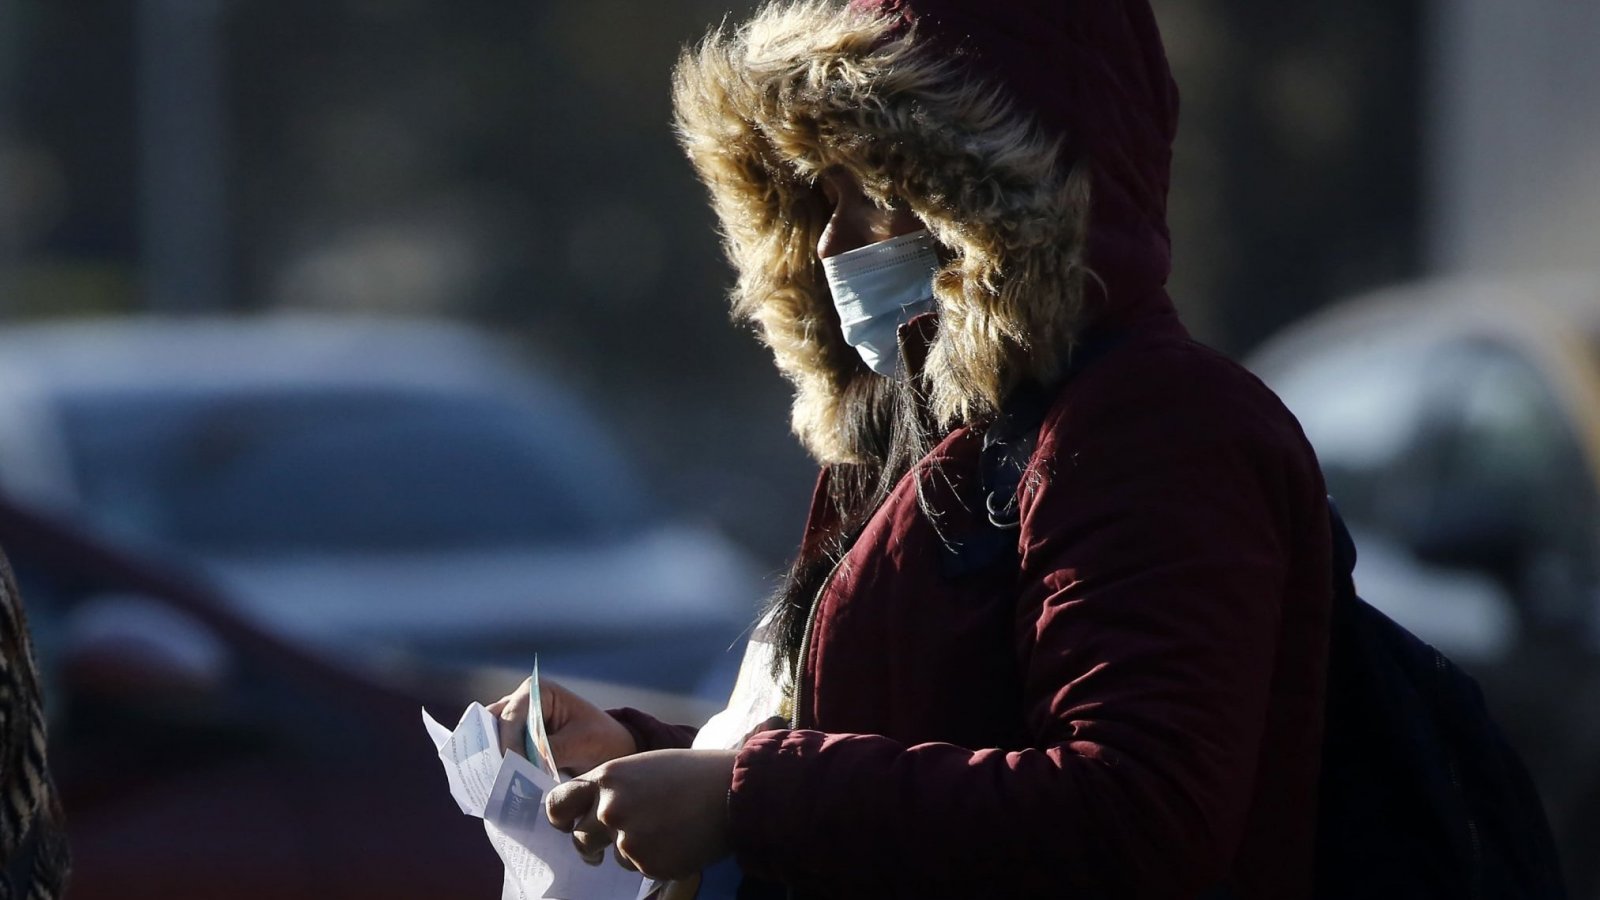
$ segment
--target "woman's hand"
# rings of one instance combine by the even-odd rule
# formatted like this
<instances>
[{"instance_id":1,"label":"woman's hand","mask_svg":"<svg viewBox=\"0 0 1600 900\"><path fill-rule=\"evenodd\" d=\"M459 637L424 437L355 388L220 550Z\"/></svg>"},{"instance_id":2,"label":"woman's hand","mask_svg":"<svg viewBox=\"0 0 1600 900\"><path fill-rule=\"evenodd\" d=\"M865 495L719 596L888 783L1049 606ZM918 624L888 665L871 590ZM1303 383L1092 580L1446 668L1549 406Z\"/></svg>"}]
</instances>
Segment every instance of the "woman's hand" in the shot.
<instances>
[{"instance_id":1,"label":"woman's hand","mask_svg":"<svg viewBox=\"0 0 1600 900\"><path fill-rule=\"evenodd\" d=\"M730 852L727 798L737 751L729 750L662 750L638 754L609 762L575 780L556 785L545 797L546 815L556 828L573 833L575 846L588 862L599 862L606 845L615 843L619 862L657 880L689 877Z\"/></svg>"},{"instance_id":2,"label":"woman's hand","mask_svg":"<svg viewBox=\"0 0 1600 900\"><path fill-rule=\"evenodd\" d=\"M541 679L541 704L553 756L563 772L570 774L587 771L608 761L638 752L632 734L608 714L571 691L550 680ZM525 680L515 691L486 708L500 719L499 734L502 752L524 753L524 733L530 706L531 678Z\"/></svg>"}]
</instances>

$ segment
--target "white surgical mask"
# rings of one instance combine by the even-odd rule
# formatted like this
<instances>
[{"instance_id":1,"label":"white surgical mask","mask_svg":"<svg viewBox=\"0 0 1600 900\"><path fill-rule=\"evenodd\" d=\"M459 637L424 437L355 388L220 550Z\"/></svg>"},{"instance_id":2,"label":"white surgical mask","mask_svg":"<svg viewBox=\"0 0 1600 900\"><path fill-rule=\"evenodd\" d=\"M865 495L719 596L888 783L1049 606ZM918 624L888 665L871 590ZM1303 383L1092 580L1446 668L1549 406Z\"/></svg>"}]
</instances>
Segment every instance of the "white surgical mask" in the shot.
<instances>
[{"instance_id":1,"label":"white surgical mask","mask_svg":"<svg viewBox=\"0 0 1600 900\"><path fill-rule=\"evenodd\" d=\"M919 230L821 260L846 341L855 348L869 368L881 375L894 376L899 363L897 328L918 314L935 308L932 293L933 278L939 266L933 238L927 230Z\"/></svg>"}]
</instances>

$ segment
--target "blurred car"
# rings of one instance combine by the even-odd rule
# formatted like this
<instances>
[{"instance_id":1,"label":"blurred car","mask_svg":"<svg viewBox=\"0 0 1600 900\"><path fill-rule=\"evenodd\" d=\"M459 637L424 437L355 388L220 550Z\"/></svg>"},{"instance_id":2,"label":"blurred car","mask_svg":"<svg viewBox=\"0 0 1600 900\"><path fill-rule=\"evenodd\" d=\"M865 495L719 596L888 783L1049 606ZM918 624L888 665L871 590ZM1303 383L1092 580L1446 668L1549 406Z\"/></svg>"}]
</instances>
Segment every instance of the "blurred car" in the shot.
<instances>
[{"instance_id":1,"label":"blurred car","mask_svg":"<svg viewBox=\"0 0 1600 900\"><path fill-rule=\"evenodd\" d=\"M670 519L652 506L641 481L593 419L558 382L538 376L504 345L480 332L447 322L292 316L233 319L113 319L11 327L0 331L0 488L23 501L65 515L103 536L194 566L246 615L280 635L390 668L452 661L529 667L536 651L546 672L716 695L730 683L736 655L725 652L752 618L761 580L745 554L713 529Z\"/></svg>"},{"instance_id":2,"label":"blurred car","mask_svg":"<svg viewBox=\"0 0 1600 900\"><path fill-rule=\"evenodd\" d=\"M1339 305L1268 340L1248 363L1288 403L1317 450L1329 487L1358 543L1357 586L1364 597L1478 675L1492 707L1534 772L1561 843L1573 897L1600 897L1600 873L1591 850L1600 844L1600 278L1550 276L1519 281L1439 281L1392 289Z\"/></svg>"},{"instance_id":3,"label":"blurred car","mask_svg":"<svg viewBox=\"0 0 1600 900\"><path fill-rule=\"evenodd\" d=\"M464 686L434 679L426 695L385 687L264 634L215 601L205 590L22 508L0 500L0 541L15 566L35 642L49 715L51 765L62 794L74 860L68 898L243 898L271 900L311 896L377 898L491 895L498 882L498 863L478 824L454 807L416 709L424 700L444 714L466 702Z\"/></svg>"},{"instance_id":4,"label":"blurred car","mask_svg":"<svg viewBox=\"0 0 1600 900\"><path fill-rule=\"evenodd\" d=\"M345 900L436 900L440 897L495 896L501 868L478 821L463 815L451 799L442 768L422 727L419 705L450 722L470 700L497 697L522 677L521 671L439 671L388 684L259 630L206 586L0 496L0 542L15 568L35 645L49 718L50 762L62 795L74 860L68 900L209 900L216 897L264 900L333 896ZM572 686L607 705L641 705L689 722L706 710L689 698L663 696L622 686L578 682Z\"/></svg>"}]
</instances>

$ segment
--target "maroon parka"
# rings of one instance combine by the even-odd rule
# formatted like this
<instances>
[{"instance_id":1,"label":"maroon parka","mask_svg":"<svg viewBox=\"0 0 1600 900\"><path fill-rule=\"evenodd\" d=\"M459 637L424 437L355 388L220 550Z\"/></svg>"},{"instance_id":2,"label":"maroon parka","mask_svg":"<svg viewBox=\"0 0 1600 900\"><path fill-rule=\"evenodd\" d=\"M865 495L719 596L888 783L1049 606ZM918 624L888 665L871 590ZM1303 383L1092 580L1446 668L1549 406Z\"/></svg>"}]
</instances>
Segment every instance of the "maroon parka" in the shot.
<instances>
[{"instance_id":1,"label":"maroon parka","mask_svg":"<svg viewBox=\"0 0 1600 900\"><path fill-rule=\"evenodd\" d=\"M1247 372L1188 338L1174 316L1158 313L1138 322L1129 338L1065 387L1047 418L1022 504L1021 561L959 578L943 575L940 545L981 531L977 429L957 429L897 489L862 534L822 595L805 672L804 729L759 733L740 751L730 797L732 834L744 869L803 886L802 896L1193 898L1221 885L1243 900L1309 897L1330 587L1326 502L1320 472L1298 426L1273 395ZM912 477L922 477L943 516L937 529L918 508ZM684 738L629 719L648 746ZM813 516L827 514L821 490Z\"/></svg>"}]
</instances>

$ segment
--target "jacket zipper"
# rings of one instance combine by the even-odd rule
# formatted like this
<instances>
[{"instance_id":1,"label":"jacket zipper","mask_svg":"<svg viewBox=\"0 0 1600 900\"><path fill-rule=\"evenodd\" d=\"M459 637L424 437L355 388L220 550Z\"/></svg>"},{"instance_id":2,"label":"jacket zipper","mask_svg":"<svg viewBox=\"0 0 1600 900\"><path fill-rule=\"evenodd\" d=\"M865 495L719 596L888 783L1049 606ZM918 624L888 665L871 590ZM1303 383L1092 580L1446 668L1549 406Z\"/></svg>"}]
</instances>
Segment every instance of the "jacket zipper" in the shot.
<instances>
[{"instance_id":1,"label":"jacket zipper","mask_svg":"<svg viewBox=\"0 0 1600 900\"><path fill-rule=\"evenodd\" d=\"M841 553L823 580L810 605L806 623L794 668L793 708L789 724L792 730L801 729L801 713L805 699L806 665L817 617L823 597L832 579L842 564L845 554ZM785 900L795 900L797 893L793 884L785 884Z\"/></svg>"},{"instance_id":2,"label":"jacket zipper","mask_svg":"<svg viewBox=\"0 0 1600 900\"><path fill-rule=\"evenodd\" d=\"M842 552L823 580L809 607L805 627L794 666L793 708L789 724L791 729L801 729L801 717L805 700L806 666L818 614L823 597L834 576L840 567L846 554Z\"/></svg>"}]
</instances>

